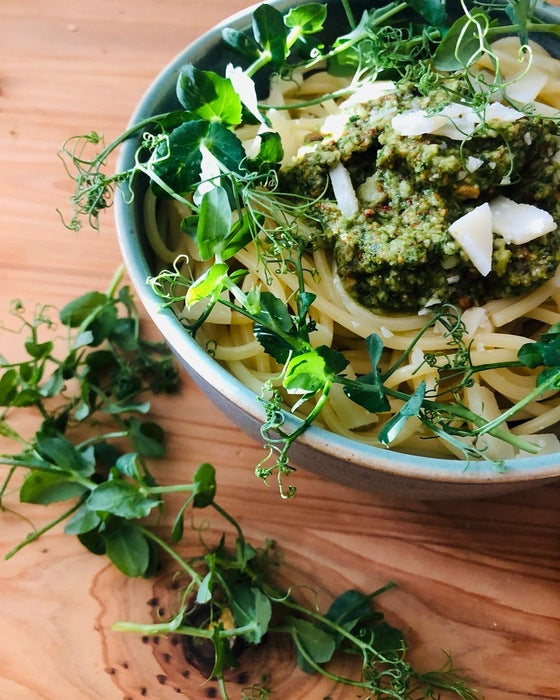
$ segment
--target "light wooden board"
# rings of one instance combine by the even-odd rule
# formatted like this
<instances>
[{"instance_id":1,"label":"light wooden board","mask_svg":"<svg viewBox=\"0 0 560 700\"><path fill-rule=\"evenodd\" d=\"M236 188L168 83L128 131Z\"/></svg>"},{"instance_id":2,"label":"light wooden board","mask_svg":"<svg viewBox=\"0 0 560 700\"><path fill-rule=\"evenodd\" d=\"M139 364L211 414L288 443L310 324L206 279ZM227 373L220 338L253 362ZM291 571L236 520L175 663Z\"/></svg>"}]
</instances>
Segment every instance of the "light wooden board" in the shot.
<instances>
[{"instance_id":1,"label":"light wooden board","mask_svg":"<svg viewBox=\"0 0 560 700\"><path fill-rule=\"evenodd\" d=\"M282 501L274 488L266 489L252 474L262 449L229 423L185 376L181 395L154 400L154 416L169 433L169 454L155 469L162 484L188 480L197 465L208 460L218 468L219 500L240 522L255 545L273 536L286 556L285 582L314 584L322 606L347 587L373 590L391 578L398 586L379 600L390 622L407 628L418 666L433 667L443 660L441 649L449 650L489 700L560 699L560 562L560 485L551 485L531 492L479 502L439 503L401 501L341 487L300 471L297 475L298 497L292 502ZM65 210L70 187L56 152L66 137L96 129L110 139L122 131L138 99L161 68L192 39L245 4L239 0L95 0L1 0L0 17L0 319L7 325L9 300L19 297L29 306L39 302L60 306L88 289L104 289L120 261L111 214L104 217L102 232L69 233L61 224L57 208ZM104 559L93 556L58 529L0 565L0 698L7 700L115 700L119 698L213 698L216 688L188 663L176 638L153 641L111 631L112 622L122 619L149 621L155 611L172 612L171 566L154 581L127 580ZM245 658L240 674L233 674L233 699L240 696L239 688L270 670L278 700L352 699L355 693L298 672L288 647L278 643ZM0 513L0 551L6 552L29 532L29 523L8 511ZM40 528L57 507L19 506L14 488L6 502ZM1 353L15 355L22 339L5 332L0 337ZM31 418L25 417L20 428L31 430Z\"/></svg>"}]
</instances>

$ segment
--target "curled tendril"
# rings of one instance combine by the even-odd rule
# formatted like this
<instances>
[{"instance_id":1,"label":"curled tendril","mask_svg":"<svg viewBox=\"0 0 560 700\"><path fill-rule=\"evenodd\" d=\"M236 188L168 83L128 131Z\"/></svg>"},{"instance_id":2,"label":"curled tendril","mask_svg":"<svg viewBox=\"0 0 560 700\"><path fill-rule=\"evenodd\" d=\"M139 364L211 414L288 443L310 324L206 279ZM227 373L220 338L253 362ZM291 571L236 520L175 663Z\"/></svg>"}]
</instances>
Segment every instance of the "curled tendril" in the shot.
<instances>
[{"instance_id":1,"label":"curled tendril","mask_svg":"<svg viewBox=\"0 0 560 700\"><path fill-rule=\"evenodd\" d=\"M162 299L164 306L169 306L175 303L184 302L186 293L191 285L193 281L192 277L186 277L182 270L188 269L189 258L186 254L181 254L173 261L172 270L164 269L154 276L149 276L146 281L156 295Z\"/></svg>"},{"instance_id":2,"label":"curled tendril","mask_svg":"<svg viewBox=\"0 0 560 700\"><path fill-rule=\"evenodd\" d=\"M207 353L208 353L210 357L215 357L216 352L218 345L217 341L213 339L211 339L206 342L205 349Z\"/></svg>"},{"instance_id":3,"label":"curled tendril","mask_svg":"<svg viewBox=\"0 0 560 700\"><path fill-rule=\"evenodd\" d=\"M17 315L21 315L25 313L25 305L21 299L13 299L10 304L10 313Z\"/></svg>"}]
</instances>

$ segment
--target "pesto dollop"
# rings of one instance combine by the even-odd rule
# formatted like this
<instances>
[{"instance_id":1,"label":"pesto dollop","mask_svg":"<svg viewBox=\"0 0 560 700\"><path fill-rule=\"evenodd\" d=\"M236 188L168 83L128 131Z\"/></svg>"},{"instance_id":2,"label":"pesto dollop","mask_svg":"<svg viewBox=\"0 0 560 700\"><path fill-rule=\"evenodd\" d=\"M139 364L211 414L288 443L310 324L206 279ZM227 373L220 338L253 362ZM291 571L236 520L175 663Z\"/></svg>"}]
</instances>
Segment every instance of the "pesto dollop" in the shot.
<instances>
[{"instance_id":1,"label":"pesto dollop","mask_svg":"<svg viewBox=\"0 0 560 700\"><path fill-rule=\"evenodd\" d=\"M514 121L483 121L462 139L433 134L402 136L391 126L393 116L417 109L435 113L440 105L449 103L449 90L460 96L467 86L458 80L427 96L419 95L412 84L401 85L393 92L353 109L337 136L316 133L293 164L281 171L282 184L290 191L318 199L312 210L321 243L332 247L338 273L348 292L366 307L385 312L411 312L436 302L450 302L465 308L496 298L514 296L529 291L552 277L560 261L560 229L522 245L507 244L502 236L494 235L491 273L483 277L449 231L449 226L467 212L501 194L519 203L533 204L549 212L560 224L560 164L556 155L560 150L560 134L557 120L529 114ZM360 206L351 218L340 214L329 179L329 171L341 162L349 173Z\"/></svg>"}]
</instances>

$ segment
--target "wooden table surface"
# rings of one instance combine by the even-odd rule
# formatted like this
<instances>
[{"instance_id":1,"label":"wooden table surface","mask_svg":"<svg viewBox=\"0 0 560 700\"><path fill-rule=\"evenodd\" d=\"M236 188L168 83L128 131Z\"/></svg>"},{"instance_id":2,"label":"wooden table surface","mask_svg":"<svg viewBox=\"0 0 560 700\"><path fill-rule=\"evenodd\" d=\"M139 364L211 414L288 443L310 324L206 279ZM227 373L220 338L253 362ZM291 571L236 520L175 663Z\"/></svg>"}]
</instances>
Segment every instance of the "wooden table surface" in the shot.
<instances>
[{"instance_id":1,"label":"wooden table surface","mask_svg":"<svg viewBox=\"0 0 560 700\"><path fill-rule=\"evenodd\" d=\"M285 577L290 583L312 582L323 605L348 587L371 591L391 579L398 584L379 601L390 622L404 626L414 647L413 660L424 669L442 662L442 649L448 650L488 700L560 699L560 484L486 501L440 502L404 501L341 487L299 470L297 477L298 495L292 502L282 501L274 488L266 489L252 474L262 449L231 424L185 376L181 395L154 400L154 416L169 434L168 455L155 469L162 484L186 479L201 462L210 461L217 467L220 502L238 518L251 542L262 544L266 537L275 537L286 556ZM1 0L0 15L0 321L9 324L8 303L17 296L31 308L36 301L59 306L87 290L105 289L120 260L111 214L105 217L101 232L72 233L63 227L56 208L65 209L70 186L56 152L66 137L96 129L109 139L122 131L139 97L162 67L190 41L219 20L244 6L244 0ZM112 623L123 618L149 622L156 601L164 607L170 583L165 575L155 580L126 579L103 558L92 555L57 528L0 566L0 699L5 700L63 700L135 698L212 698L217 689L186 663L176 639L150 640L111 631ZM269 668L277 700L353 698L355 693L299 673L286 646L268 647L246 666L242 684ZM30 523L8 510L0 513L0 551L6 553L30 531ZM4 501L39 527L50 519L57 506L19 506L15 487ZM3 332L0 339L2 355L16 354L22 338ZM20 428L32 426L26 416Z\"/></svg>"}]
</instances>

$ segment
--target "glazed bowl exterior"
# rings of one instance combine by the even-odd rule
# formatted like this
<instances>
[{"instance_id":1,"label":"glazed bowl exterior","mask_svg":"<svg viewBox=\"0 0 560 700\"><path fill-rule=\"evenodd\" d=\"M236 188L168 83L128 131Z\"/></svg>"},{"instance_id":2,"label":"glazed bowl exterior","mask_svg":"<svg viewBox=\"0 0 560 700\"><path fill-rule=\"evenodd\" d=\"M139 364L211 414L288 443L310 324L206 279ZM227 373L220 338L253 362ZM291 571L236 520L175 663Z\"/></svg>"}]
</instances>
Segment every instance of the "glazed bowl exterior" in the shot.
<instances>
[{"instance_id":1,"label":"glazed bowl exterior","mask_svg":"<svg viewBox=\"0 0 560 700\"><path fill-rule=\"evenodd\" d=\"M488 497L539 486L560 478L560 453L526 457L507 461L505 470L501 472L487 462L467 462L454 459L439 459L405 454L369 445L340 436L319 427L311 426L291 449L291 461L296 466L333 481L360 489L398 497L428 500L466 499ZM150 253L146 243L142 212L142 196L147 184L137 180L135 186L135 197L131 203L117 193L115 207L118 237L126 268L140 301L181 364L205 393L233 422L259 442L264 413L256 395L207 354L188 334L170 309L162 308L161 301L145 281L154 272L150 266ZM198 39L177 56L161 72L141 99L130 121L131 125L149 116L179 107L175 95L176 80L182 65L188 63L219 72L236 57L223 48L220 31L226 26L246 31L251 25L252 7L228 18ZM133 165L137 142L131 139L123 145L118 167L124 169ZM540 9L541 18L560 23L560 9L549 6ZM270 4L283 11L308 0L272 0ZM342 11L339 0L327 0L329 12ZM560 41L550 42L547 48L559 56ZM288 415L286 426L296 428L299 419ZM376 3L357 2L352 5L359 8L370 7Z\"/></svg>"}]
</instances>

